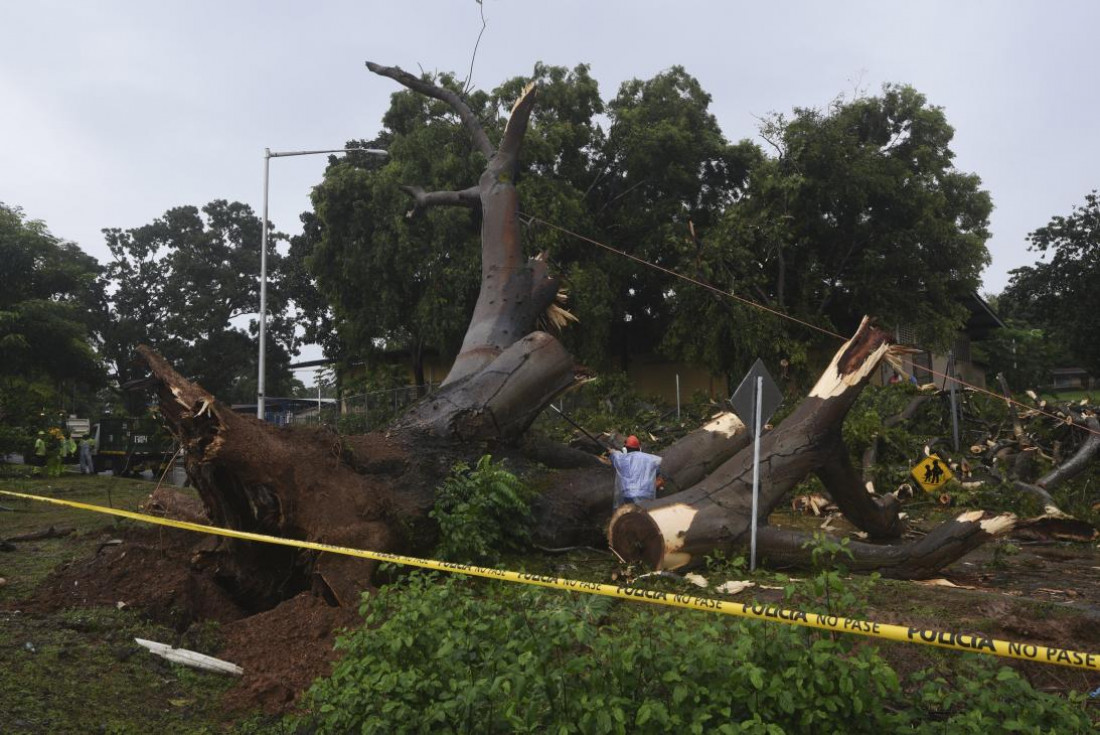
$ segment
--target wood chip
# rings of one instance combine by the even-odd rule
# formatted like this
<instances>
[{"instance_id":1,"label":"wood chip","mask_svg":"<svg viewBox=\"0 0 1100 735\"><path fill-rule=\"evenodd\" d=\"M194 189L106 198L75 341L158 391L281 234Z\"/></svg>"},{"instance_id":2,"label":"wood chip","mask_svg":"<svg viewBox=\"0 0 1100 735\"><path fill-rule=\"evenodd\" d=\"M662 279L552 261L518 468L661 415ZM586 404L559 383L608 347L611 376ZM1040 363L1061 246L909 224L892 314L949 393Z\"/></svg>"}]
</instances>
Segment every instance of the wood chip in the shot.
<instances>
[{"instance_id":1,"label":"wood chip","mask_svg":"<svg viewBox=\"0 0 1100 735\"><path fill-rule=\"evenodd\" d=\"M937 579L919 580L915 583L925 586L936 586L952 588L967 589L976 589L976 587L956 584L945 578L935 578Z\"/></svg>"},{"instance_id":2,"label":"wood chip","mask_svg":"<svg viewBox=\"0 0 1100 735\"><path fill-rule=\"evenodd\" d=\"M715 588L718 592L726 594L736 594L756 585L755 583L747 581L733 581L724 582L724 583Z\"/></svg>"}]
</instances>

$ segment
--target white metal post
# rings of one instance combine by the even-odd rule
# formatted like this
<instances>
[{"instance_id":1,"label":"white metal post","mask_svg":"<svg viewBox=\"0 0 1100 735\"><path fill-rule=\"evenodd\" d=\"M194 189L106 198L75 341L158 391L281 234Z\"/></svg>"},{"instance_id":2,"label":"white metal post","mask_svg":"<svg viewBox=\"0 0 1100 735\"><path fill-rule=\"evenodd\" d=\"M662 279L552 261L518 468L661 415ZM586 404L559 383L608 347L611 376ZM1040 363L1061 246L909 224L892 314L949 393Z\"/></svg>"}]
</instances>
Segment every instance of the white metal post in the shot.
<instances>
[{"instance_id":1,"label":"white metal post","mask_svg":"<svg viewBox=\"0 0 1100 735\"><path fill-rule=\"evenodd\" d=\"M759 474L760 459L762 399L763 389L763 377L758 375L755 386L754 433L754 451L751 529L750 564L750 571L755 571L756 565L757 530L757 520L760 472Z\"/></svg>"},{"instance_id":2,"label":"white metal post","mask_svg":"<svg viewBox=\"0 0 1100 735\"><path fill-rule=\"evenodd\" d=\"M956 369L955 352L953 348L948 355L948 378L950 381L950 393L949 393L952 424L953 448L958 453L960 444L958 403L956 394L958 382L956 375Z\"/></svg>"},{"instance_id":3,"label":"white metal post","mask_svg":"<svg viewBox=\"0 0 1100 735\"><path fill-rule=\"evenodd\" d=\"M387 151L379 149L359 148L348 148L273 152L265 147L264 158L263 225L261 247L261 264L258 371L257 394L257 418L263 421L265 414L266 361L266 328L267 310L266 306L268 233L269 229L268 204L270 159L274 157L298 156L337 153L359 152L384 156L388 155Z\"/></svg>"},{"instance_id":4,"label":"white metal post","mask_svg":"<svg viewBox=\"0 0 1100 735\"><path fill-rule=\"evenodd\" d=\"M269 220L268 212L269 172L271 153L269 148L265 148L264 161L263 214L261 245L261 263L259 331L258 376L257 391L257 418L261 420L265 419L266 327L267 307L266 303L267 289L267 259Z\"/></svg>"}]
</instances>

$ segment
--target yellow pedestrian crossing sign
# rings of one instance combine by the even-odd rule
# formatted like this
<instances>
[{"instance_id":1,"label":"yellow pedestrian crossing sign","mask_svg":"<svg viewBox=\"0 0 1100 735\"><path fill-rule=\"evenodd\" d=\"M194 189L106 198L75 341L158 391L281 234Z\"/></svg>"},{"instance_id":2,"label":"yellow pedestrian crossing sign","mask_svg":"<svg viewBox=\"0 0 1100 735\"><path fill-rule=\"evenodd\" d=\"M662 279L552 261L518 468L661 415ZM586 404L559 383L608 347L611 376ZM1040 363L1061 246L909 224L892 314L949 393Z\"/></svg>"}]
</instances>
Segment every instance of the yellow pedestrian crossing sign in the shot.
<instances>
[{"instance_id":1,"label":"yellow pedestrian crossing sign","mask_svg":"<svg viewBox=\"0 0 1100 735\"><path fill-rule=\"evenodd\" d=\"M947 481L953 478L953 474L947 465L938 455L932 454L919 463L912 469L911 474L926 492L934 492L944 485Z\"/></svg>"}]
</instances>

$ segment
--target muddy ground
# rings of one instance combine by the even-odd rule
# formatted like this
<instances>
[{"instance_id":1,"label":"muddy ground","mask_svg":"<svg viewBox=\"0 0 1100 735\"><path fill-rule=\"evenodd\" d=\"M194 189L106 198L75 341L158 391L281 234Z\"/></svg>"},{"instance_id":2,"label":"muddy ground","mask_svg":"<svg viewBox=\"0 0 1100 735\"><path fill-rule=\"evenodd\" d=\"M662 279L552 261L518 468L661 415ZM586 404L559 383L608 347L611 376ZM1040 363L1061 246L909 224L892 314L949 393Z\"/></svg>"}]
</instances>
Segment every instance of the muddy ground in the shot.
<instances>
[{"instance_id":1,"label":"muddy ground","mask_svg":"<svg viewBox=\"0 0 1100 735\"><path fill-rule=\"evenodd\" d=\"M249 610L217 584L216 570L195 563L217 541L170 528L123 525L93 532L95 538L73 536L71 543L84 545L90 552L56 569L28 597L0 600L0 610L42 613L73 607L124 606L141 610L180 633L175 645L186 645L188 631L208 620L220 623L221 646L216 655L243 667L246 673L226 697L227 706L240 711L284 712L292 708L312 680L327 673L334 658L333 643L340 629L359 624L358 611L333 607L305 592L268 611ZM945 570L943 578L955 586L881 580L871 585L859 578L851 584L861 595L860 609L833 612L876 621L959 632L1100 654L1100 549L1097 544L1009 539L976 551ZM533 572L609 582L622 571L608 553L581 549L566 555L528 557L514 562ZM1012 661L1038 688L1057 691L1092 691L1100 687L1100 674L1076 669ZM938 653L924 647L886 643L882 650L902 674L926 665ZM752 578L757 586L730 599L784 603L783 575L760 571ZM824 612L824 603L799 594L790 602ZM728 570L709 574L711 587L731 578ZM686 593L722 596L709 591L686 586ZM804 579L807 574L795 572L785 576ZM33 547L23 547L17 553L33 553Z\"/></svg>"}]
</instances>

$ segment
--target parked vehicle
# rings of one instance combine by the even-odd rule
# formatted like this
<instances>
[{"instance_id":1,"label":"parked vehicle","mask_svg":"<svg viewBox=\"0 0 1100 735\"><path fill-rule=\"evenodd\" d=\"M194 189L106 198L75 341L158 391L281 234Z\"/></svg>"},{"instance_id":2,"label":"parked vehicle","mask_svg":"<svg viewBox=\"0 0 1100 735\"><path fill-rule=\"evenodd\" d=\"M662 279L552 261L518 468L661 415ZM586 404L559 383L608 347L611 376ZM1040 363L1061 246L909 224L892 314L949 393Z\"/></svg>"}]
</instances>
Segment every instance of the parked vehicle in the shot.
<instances>
[{"instance_id":1,"label":"parked vehicle","mask_svg":"<svg viewBox=\"0 0 1100 735\"><path fill-rule=\"evenodd\" d=\"M174 440L156 419L142 418L103 417L91 427L95 443L93 462L96 473L110 469L116 476L136 474L146 469L151 469L155 472L161 472L172 459L176 448Z\"/></svg>"}]
</instances>

